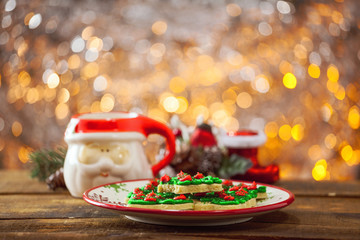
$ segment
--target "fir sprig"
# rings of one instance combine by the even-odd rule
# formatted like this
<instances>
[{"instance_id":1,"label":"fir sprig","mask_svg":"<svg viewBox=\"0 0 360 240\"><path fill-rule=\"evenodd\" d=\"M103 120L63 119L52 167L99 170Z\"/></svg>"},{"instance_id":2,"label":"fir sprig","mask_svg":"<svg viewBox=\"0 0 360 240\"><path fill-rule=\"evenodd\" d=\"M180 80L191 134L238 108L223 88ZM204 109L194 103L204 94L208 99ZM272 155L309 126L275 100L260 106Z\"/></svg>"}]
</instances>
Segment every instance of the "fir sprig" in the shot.
<instances>
[{"instance_id":1,"label":"fir sprig","mask_svg":"<svg viewBox=\"0 0 360 240\"><path fill-rule=\"evenodd\" d=\"M63 167L66 154L67 150L68 149L63 147L59 147L56 149L43 149L36 151L33 152L29 154L30 164L32 165L31 176L33 178L37 178L41 181L44 181L52 174L57 170L62 167Z\"/></svg>"}]
</instances>

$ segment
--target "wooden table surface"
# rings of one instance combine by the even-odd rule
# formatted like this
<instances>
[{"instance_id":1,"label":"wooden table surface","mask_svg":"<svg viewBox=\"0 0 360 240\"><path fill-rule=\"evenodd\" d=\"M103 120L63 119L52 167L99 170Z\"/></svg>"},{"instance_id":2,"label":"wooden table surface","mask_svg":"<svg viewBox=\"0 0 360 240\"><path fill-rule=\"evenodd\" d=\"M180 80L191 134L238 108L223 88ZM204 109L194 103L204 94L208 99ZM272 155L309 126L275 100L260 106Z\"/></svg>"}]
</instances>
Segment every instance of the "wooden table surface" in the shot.
<instances>
[{"instance_id":1,"label":"wooden table surface","mask_svg":"<svg viewBox=\"0 0 360 240\"><path fill-rule=\"evenodd\" d=\"M360 181L345 182L281 181L274 184L292 191L295 195L295 201L289 206L273 213L258 216L245 223L214 227L184 227L153 225L135 222L111 211L90 205L83 200L73 198L66 190L52 191L48 189L46 184L30 178L29 172L23 170L19 171L0 170L0 239L51 239L55 238L78 239L100 239L104 238L115 239L251 239L360 239Z\"/></svg>"}]
</instances>

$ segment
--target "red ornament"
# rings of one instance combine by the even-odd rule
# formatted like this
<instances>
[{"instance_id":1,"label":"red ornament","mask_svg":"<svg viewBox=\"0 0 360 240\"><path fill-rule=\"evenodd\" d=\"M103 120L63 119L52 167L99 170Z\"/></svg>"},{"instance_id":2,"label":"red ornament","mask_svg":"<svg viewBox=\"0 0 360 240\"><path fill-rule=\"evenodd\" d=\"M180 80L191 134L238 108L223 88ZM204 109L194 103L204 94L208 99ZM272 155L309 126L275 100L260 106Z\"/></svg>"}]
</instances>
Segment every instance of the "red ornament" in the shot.
<instances>
[{"instance_id":1,"label":"red ornament","mask_svg":"<svg viewBox=\"0 0 360 240\"><path fill-rule=\"evenodd\" d=\"M195 129L195 130L191 136L190 140L190 144L195 147L197 146L208 147L216 146L218 144L217 143L216 139L212 133L210 125L203 123Z\"/></svg>"}]
</instances>

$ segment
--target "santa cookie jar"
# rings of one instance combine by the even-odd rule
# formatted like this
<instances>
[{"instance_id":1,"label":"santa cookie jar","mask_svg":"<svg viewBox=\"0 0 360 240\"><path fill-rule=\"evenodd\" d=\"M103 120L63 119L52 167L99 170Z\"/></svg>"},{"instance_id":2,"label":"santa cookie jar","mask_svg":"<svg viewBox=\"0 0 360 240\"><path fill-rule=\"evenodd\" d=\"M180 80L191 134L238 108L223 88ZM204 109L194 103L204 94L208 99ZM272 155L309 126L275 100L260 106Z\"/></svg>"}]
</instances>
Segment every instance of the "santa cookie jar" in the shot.
<instances>
[{"instance_id":1,"label":"santa cookie jar","mask_svg":"<svg viewBox=\"0 0 360 240\"><path fill-rule=\"evenodd\" d=\"M117 112L109 113L90 113L77 115L73 116L67 127L65 134L65 140L68 145L68 149L65 160L64 167L64 178L66 186L70 193L74 197L82 197L83 192L92 187L116 181L137 179L142 178L153 178L159 171L170 163L175 153L175 139L171 130L165 125L152 119L146 117L135 113ZM167 152L163 159L156 164L151 166L145 155L143 144L149 134L161 134L166 140Z\"/></svg>"}]
</instances>

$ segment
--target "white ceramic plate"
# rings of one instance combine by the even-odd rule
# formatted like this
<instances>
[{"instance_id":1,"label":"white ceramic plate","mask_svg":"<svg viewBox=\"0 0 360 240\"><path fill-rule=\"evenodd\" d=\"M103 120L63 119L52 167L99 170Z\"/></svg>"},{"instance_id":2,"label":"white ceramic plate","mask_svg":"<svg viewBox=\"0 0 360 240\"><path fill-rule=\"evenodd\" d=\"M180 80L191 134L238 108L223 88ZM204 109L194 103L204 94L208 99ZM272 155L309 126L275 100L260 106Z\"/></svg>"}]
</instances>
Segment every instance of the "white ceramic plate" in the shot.
<instances>
[{"instance_id":1,"label":"white ceramic plate","mask_svg":"<svg viewBox=\"0 0 360 240\"><path fill-rule=\"evenodd\" d=\"M128 218L136 221L153 224L184 226L201 226L224 225L239 223L247 221L255 216L283 208L291 204L294 200L294 195L289 191L282 188L265 184L258 184L258 186L267 186L268 199L257 201L257 207L240 209L234 210L202 211L182 210L162 210L127 207L124 201L128 194L136 188L145 186L149 182L149 178L143 180L138 180L124 181L102 185L88 190L83 195L84 200L89 203L96 206L111 210L124 215ZM252 184L249 182L232 180L234 185L242 182L246 184Z\"/></svg>"}]
</instances>

